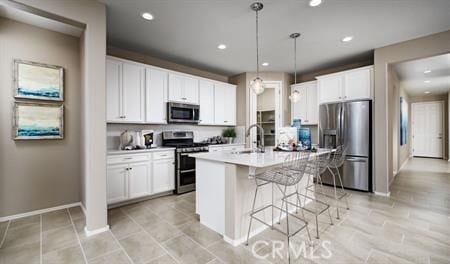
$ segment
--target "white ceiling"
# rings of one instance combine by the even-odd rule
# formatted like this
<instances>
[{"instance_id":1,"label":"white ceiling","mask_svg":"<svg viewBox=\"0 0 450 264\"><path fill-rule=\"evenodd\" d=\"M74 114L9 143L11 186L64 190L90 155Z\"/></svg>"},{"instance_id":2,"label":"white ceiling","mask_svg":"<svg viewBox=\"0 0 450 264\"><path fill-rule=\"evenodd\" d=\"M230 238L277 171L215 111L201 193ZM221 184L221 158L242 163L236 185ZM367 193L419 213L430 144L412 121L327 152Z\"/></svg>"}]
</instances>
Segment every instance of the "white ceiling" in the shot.
<instances>
[{"instance_id":1,"label":"white ceiling","mask_svg":"<svg viewBox=\"0 0 450 264\"><path fill-rule=\"evenodd\" d=\"M450 53L442 55L416 60L399 63L394 66L400 80L400 85L405 88L407 93L412 96L425 95L425 92L430 92L430 95L439 95L448 93L450 86ZM427 70L431 70L431 73L423 73ZM425 81L431 81L426 84Z\"/></svg>"},{"instance_id":2,"label":"white ceiling","mask_svg":"<svg viewBox=\"0 0 450 264\"><path fill-rule=\"evenodd\" d=\"M293 42L289 37L290 33L297 32L303 33L298 42L298 72L311 71L371 57L373 49L395 43L443 31L450 30L450 0L323 0L323 4L315 8L308 7L308 0L272 0L263 2L264 8L260 13L260 62L270 62L269 67L261 67L265 71L293 72ZM253 1L239 0L106 0L108 20L108 43L115 46L144 53L187 65L227 75L235 74L247 71L255 71L255 13L249 7ZM143 12L150 12L156 18L152 21L144 21L139 14ZM340 42L341 38L348 35L354 36L354 40L348 43ZM225 50L218 50L216 45L223 43L229 47Z\"/></svg>"}]
</instances>

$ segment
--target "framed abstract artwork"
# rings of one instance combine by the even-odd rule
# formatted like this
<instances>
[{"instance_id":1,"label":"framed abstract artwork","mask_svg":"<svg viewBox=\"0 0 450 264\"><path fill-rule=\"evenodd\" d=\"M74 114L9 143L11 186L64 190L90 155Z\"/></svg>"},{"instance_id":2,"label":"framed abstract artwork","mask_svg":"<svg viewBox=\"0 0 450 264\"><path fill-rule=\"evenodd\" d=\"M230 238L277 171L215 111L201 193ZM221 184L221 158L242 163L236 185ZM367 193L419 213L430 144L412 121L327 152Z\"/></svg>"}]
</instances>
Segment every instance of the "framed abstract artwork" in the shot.
<instances>
[{"instance_id":1,"label":"framed abstract artwork","mask_svg":"<svg viewBox=\"0 0 450 264\"><path fill-rule=\"evenodd\" d=\"M406 100L402 97L400 97L400 145L405 145L407 144L408 136L408 104Z\"/></svg>"},{"instance_id":2,"label":"framed abstract artwork","mask_svg":"<svg viewBox=\"0 0 450 264\"><path fill-rule=\"evenodd\" d=\"M21 102L15 102L13 112L13 138L16 140L50 139L64 139L64 109L63 104L32 103Z\"/></svg>"},{"instance_id":3,"label":"framed abstract artwork","mask_svg":"<svg viewBox=\"0 0 450 264\"><path fill-rule=\"evenodd\" d=\"M64 87L64 71L62 67L34 62L15 59L13 64L14 74L14 79L13 83L14 87L14 98L35 99L40 100L63 101Z\"/></svg>"}]
</instances>

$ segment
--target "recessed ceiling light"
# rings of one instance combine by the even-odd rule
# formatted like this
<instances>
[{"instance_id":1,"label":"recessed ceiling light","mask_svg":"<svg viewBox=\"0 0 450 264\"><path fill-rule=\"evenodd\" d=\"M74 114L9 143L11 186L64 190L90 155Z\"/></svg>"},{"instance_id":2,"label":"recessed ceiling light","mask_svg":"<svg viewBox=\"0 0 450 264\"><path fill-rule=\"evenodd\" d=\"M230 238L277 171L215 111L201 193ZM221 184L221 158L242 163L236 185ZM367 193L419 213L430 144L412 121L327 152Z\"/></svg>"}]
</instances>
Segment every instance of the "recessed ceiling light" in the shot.
<instances>
[{"instance_id":1,"label":"recessed ceiling light","mask_svg":"<svg viewBox=\"0 0 450 264\"><path fill-rule=\"evenodd\" d=\"M433 72L430 70L426 70L422 73L427 74Z\"/></svg>"},{"instance_id":2,"label":"recessed ceiling light","mask_svg":"<svg viewBox=\"0 0 450 264\"><path fill-rule=\"evenodd\" d=\"M269 66L269 63L268 62L264 62L263 61L262 66Z\"/></svg>"},{"instance_id":3,"label":"recessed ceiling light","mask_svg":"<svg viewBox=\"0 0 450 264\"><path fill-rule=\"evenodd\" d=\"M310 0L309 5L309 6L314 7L315 7L321 4L322 2L322 0Z\"/></svg>"},{"instance_id":4,"label":"recessed ceiling light","mask_svg":"<svg viewBox=\"0 0 450 264\"><path fill-rule=\"evenodd\" d=\"M427 94L430 94L430 91L426 91L423 93Z\"/></svg>"},{"instance_id":5,"label":"recessed ceiling light","mask_svg":"<svg viewBox=\"0 0 450 264\"><path fill-rule=\"evenodd\" d=\"M219 44L217 48L223 50L227 48L228 47L224 44L220 44L220 46Z\"/></svg>"},{"instance_id":6,"label":"recessed ceiling light","mask_svg":"<svg viewBox=\"0 0 450 264\"><path fill-rule=\"evenodd\" d=\"M154 18L154 17L151 13L145 12L141 14L141 17L146 20L153 20Z\"/></svg>"},{"instance_id":7,"label":"recessed ceiling light","mask_svg":"<svg viewBox=\"0 0 450 264\"><path fill-rule=\"evenodd\" d=\"M424 83L431 83L431 80L425 80Z\"/></svg>"},{"instance_id":8,"label":"recessed ceiling light","mask_svg":"<svg viewBox=\"0 0 450 264\"><path fill-rule=\"evenodd\" d=\"M348 42L352 40L353 40L353 36L347 36L341 39L343 40L340 41L344 42Z\"/></svg>"}]
</instances>

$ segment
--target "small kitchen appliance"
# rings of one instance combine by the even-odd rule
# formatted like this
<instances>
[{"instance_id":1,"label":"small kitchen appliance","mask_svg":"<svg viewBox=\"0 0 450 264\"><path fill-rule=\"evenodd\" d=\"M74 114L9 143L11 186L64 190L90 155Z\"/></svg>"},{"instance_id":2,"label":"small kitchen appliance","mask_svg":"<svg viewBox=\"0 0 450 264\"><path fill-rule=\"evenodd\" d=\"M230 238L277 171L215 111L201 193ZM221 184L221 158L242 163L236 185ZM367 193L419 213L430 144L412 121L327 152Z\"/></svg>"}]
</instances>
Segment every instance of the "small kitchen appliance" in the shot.
<instances>
[{"instance_id":1,"label":"small kitchen appliance","mask_svg":"<svg viewBox=\"0 0 450 264\"><path fill-rule=\"evenodd\" d=\"M155 146L154 141L154 131L152 130L142 130L141 133L141 144L145 146L147 149L151 148Z\"/></svg>"}]
</instances>

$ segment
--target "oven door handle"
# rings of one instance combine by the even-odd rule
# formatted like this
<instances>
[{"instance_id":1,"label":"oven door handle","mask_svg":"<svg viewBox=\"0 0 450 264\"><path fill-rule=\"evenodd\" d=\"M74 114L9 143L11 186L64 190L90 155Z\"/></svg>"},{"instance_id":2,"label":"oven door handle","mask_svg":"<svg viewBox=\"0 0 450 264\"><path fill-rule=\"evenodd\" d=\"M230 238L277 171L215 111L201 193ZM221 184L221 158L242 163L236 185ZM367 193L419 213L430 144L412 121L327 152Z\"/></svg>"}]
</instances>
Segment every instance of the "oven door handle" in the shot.
<instances>
[{"instance_id":1,"label":"oven door handle","mask_svg":"<svg viewBox=\"0 0 450 264\"><path fill-rule=\"evenodd\" d=\"M188 170L179 170L180 173L184 173L195 172L195 169L192 169Z\"/></svg>"},{"instance_id":2,"label":"oven door handle","mask_svg":"<svg viewBox=\"0 0 450 264\"><path fill-rule=\"evenodd\" d=\"M187 156L192 153L181 153L180 156Z\"/></svg>"}]
</instances>

